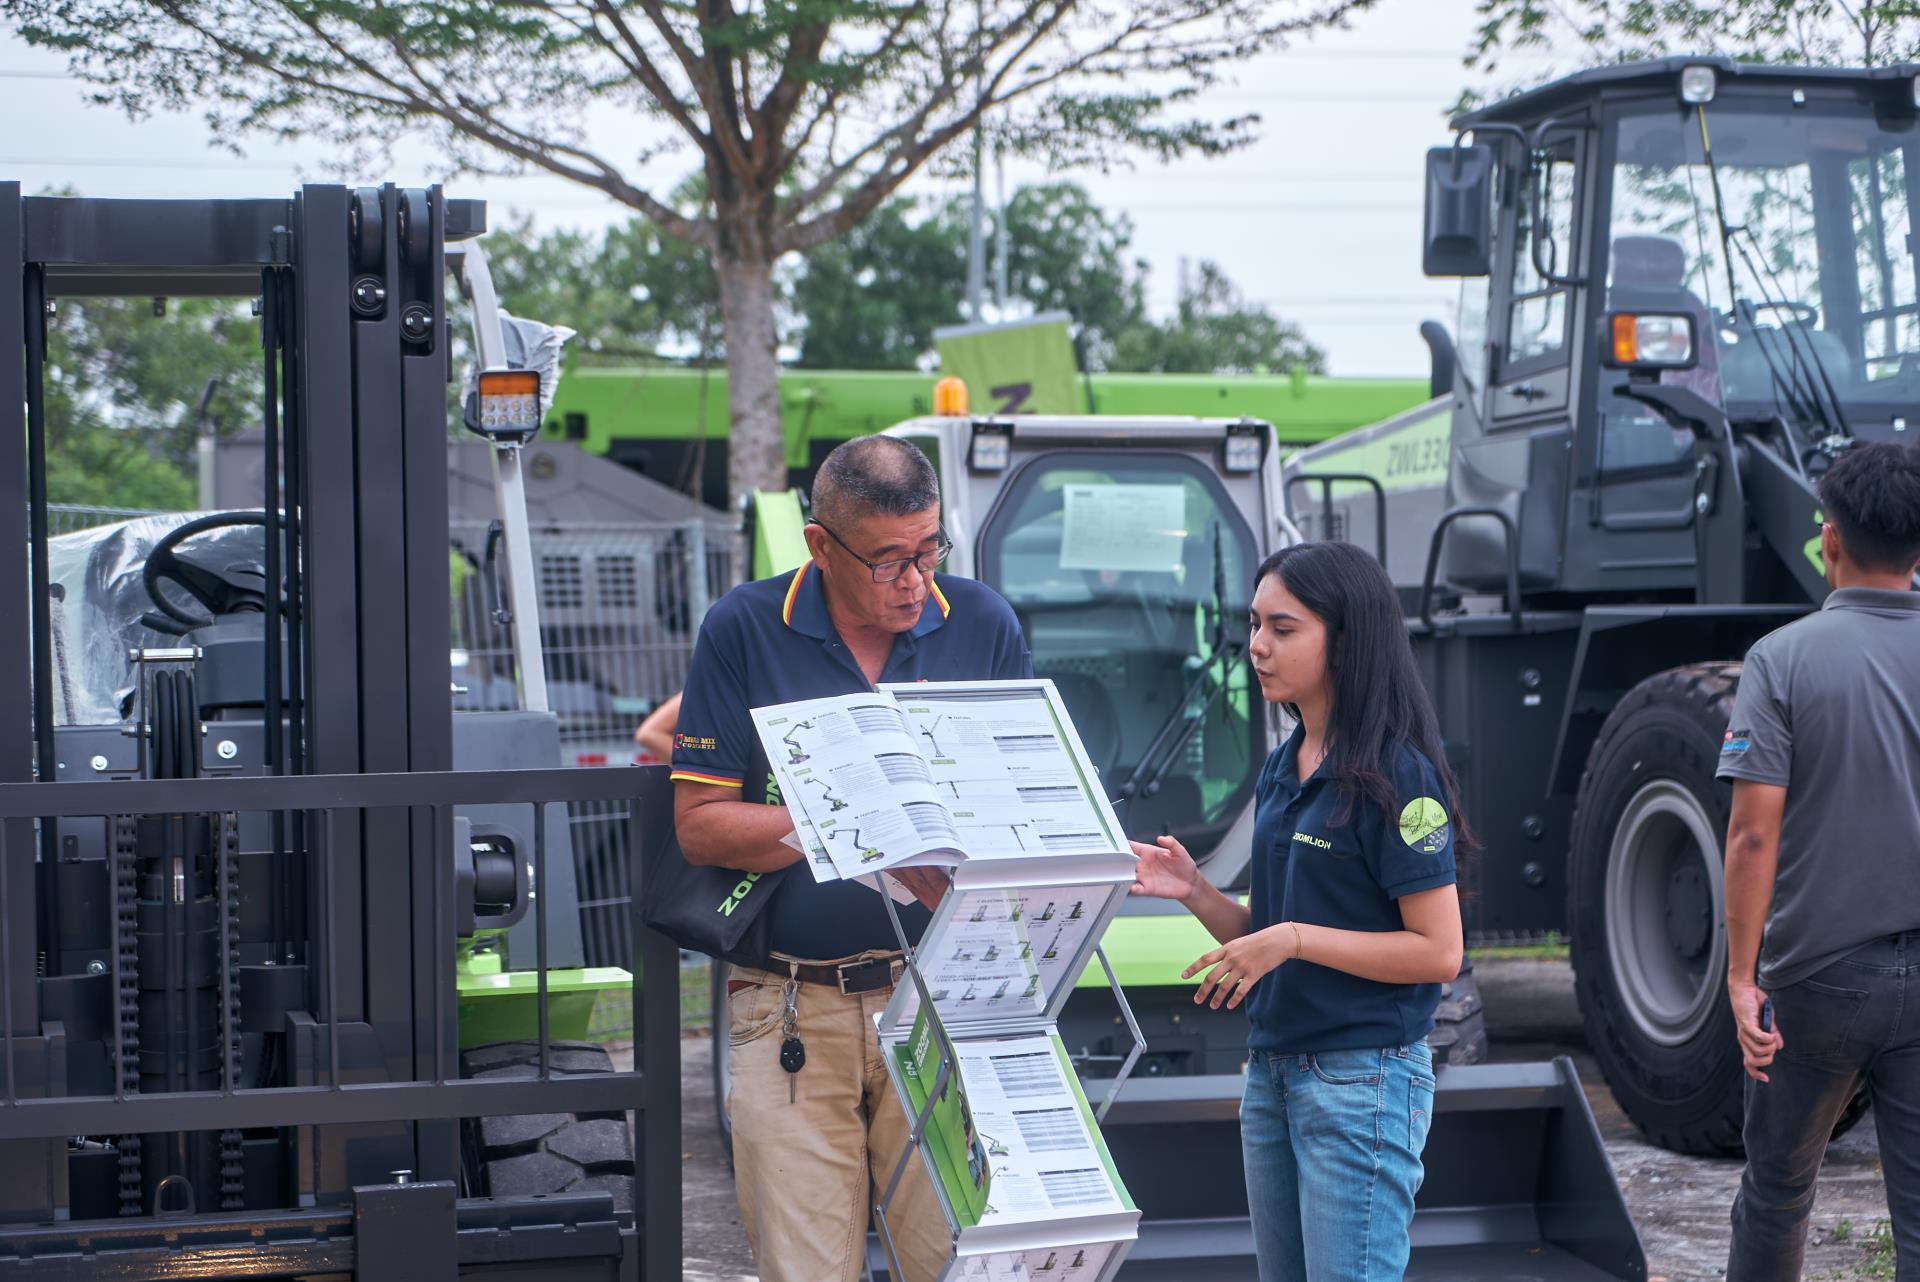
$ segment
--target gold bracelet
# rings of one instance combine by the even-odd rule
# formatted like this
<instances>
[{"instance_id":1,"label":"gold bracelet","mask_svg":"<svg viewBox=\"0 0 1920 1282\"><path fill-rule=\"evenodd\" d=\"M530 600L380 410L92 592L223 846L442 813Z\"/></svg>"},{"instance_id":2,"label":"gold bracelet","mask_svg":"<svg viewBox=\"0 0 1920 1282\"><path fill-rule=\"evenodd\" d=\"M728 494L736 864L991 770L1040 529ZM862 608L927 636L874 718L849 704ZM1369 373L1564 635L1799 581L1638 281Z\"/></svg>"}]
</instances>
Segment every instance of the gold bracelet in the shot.
<instances>
[{"instance_id":1,"label":"gold bracelet","mask_svg":"<svg viewBox=\"0 0 1920 1282\"><path fill-rule=\"evenodd\" d=\"M1303 954L1304 946L1302 937L1296 922L1289 921L1289 924L1293 931L1296 943L1295 960L1299 960Z\"/></svg>"}]
</instances>

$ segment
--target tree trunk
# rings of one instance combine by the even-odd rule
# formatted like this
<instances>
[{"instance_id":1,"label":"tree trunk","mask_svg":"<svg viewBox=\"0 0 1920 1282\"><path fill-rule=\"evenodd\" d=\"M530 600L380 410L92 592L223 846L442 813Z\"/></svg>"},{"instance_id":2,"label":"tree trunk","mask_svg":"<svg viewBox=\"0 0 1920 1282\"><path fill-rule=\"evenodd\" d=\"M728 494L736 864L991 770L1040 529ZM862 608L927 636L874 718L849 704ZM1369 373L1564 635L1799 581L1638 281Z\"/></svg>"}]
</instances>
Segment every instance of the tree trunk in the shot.
<instances>
[{"instance_id":1,"label":"tree trunk","mask_svg":"<svg viewBox=\"0 0 1920 1282\"><path fill-rule=\"evenodd\" d=\"M735 505L754 489L779 490L787 487L787 475L778 390L777 336L772 262L769 255L721 251L715 253L725 338L729 404L728 481L730 496Z\"/></svg>"}]
</instances>

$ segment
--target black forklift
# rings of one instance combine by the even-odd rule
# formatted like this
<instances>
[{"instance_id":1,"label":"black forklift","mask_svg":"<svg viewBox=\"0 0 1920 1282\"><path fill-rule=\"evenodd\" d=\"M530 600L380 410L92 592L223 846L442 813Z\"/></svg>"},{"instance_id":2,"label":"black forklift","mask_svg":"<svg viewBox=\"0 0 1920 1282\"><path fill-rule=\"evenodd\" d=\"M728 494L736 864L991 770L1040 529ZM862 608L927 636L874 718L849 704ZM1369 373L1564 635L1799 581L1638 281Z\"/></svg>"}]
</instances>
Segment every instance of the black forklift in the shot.
<instances>
[{"instance_id":1,"label":"black forklift","mask_svg":"<svg viewBox=\"0 0 1920 1282\"><path fill-rule=\"evenodd\" d=\"M616 1070L604 1047L565 1035L577 1020L560 975L578 948L565 803L634 802L633 884L666 801L664 771L562 771L549 713L453 713L449 642L447 246L483 232L485 205L431 188L305 186L289 199L153 201L28 197L0 182L0 344L22 358L0 364L0 434L15 443L0 473L0 599L31 604L0 612L0 715L21 736L0 763L0 1273L46 1278L666 1279L680 1275L677 958L670 944L631 922L635 1067ZM256 300L266 485L263 508L182 520L146 544L101 540L86 601L50 565L46 484L47 325L62 300L222 296ZM473 422L501 441L538 421L521 373L481 389ZM510 1018L489 1007L497 1042L473 1044L473 993L488 986L525 995ZM471 983L475 946L494 961Z\"/></svg>"},{"instance_id":2,"label":"black forklift","mask_svg":"<svg viewBox=\"0 0 1920 1282\"><path fill-rule=\"evenodd\" d=\"M1620 1105L1652 1141L1681 1153L1724 1154L1740 1150L1742 1072L1727 1001L1722 866L1731 790L1713 778L1746 648L1825 599L1816 479L1855 442L1906 439L1920 399L1920 282L1914 252L1920 196L1920 66L1843 70L1675 58L1585 71L1457 119L1455 142L1428 153L1425 271L1464 279L1456 351L1441 351L1451 393L1428 411L1331 441L1288 462L1292 515L1305 534L1373 543L1397 581L1470 817L1485 841L1466 906L1478 941L1568 938L1588 1040Z\"/></svg>"}]
</instances>

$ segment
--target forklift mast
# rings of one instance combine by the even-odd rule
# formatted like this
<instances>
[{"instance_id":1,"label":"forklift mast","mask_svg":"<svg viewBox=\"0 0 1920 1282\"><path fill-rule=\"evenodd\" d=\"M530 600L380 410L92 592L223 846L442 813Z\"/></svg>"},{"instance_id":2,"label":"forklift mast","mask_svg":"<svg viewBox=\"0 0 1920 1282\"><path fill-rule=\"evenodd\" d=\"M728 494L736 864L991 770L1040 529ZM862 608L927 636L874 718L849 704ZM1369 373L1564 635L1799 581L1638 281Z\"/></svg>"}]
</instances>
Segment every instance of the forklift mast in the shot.
<instances>
[{"instance_id":1,"label":"forklift mast","mask_svg":"<svg viewBox=\"0 0 1920 1282\"><path fill-rule=\"evenodd\" d=\"M565 802L627 802L660 814L664 773L528 769L504 720L466 733L490 752L461 749L450 705L446 250L484 231L484 205L430 188L306 186L287 199L141 201L22 196L18 183L0 183L0 241L16 259L0 269L0 339L25 357L0 364L0 422L25 450L0 473L0 501L25 514L0 532L0 591L33 607L0 614L0 711L31 730L0 757L0 1251L56 1278L95 1277L105 1258L128 1280L204 1273L245 1256L248 1277L454 1278L484 1267L489 1276L616 1279L679 1276L675 1074L580 1070L581 1053L556 1040L547 972L579 944L565 913ZM218 513L180 524L147 551L133 578L150 605L125 649L121 720L72 724L76 618L52 579L47 522L46 325L63 299L252 297L260 319L265 495L260 511ZM638 1116L649 1178L511 1189L495 1126L555 1116L617 1118ZM463 1054L456 944L513 928L538 972L528 1048L484 1064ZM676 1061L673 951L635 924L632 999L647 1067ZM654 836L637 822L632 884ZM622 1169L607 1139L596 1170ZM544 1138L522 1150L551 1166Z\"/></svg>"}]
</instances>

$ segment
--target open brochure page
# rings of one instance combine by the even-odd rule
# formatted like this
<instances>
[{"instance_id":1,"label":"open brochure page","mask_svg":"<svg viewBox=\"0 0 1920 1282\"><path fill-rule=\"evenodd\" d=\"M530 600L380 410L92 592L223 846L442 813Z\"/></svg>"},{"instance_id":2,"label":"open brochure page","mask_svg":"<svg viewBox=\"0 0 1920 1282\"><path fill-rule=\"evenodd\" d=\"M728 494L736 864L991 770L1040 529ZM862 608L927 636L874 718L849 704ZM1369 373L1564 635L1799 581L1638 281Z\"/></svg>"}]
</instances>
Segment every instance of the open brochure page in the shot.
<instances>
[{"instance_id":1,"label":"open brochure page","mask_svg":"<svg viewBox=\"0 0 1920 1282\"><path fill-rule=\"evenodd\" d=\"M816 850L808 865L820 881L856 877L933 854L941 862L957 862L959 839L898 706L890 695L875 694L796 702L753 709L754 722L800 836Z\"/></svg>"},{"instance_id":2,"label":"open brochure page","mask_svg":"<svg viewBox=\"0 0 1920 1282\"><path fill-rule=\"evenodd\" d=\"M1127 851L1127 843L1078 746L1041 686L948 693L894 688L909 729L929 767L929 781L950 812L960 846L970 860Z\"/></svg>"},{"instance_id":3,"label":"open brochure page","mask_svg":"<svg viewBox=\"0 0 1920 1282\"><path fill-rule=\"evenodd\" d=\"M929 939L919 952L918 963L934 1003L944 1021L955 1022L986 1018L1034 1016L1046 1010L1056 992L1079 978L1069 969L1098 920L1100 909L1115 887L1106 884L954 890L950 919L938 939Z\"/></svg>"},{"instance_id":4,"label":"open brochure page","mask_svg":"<svg viewBox=\"0 0 1920 1282\"><path fill-rule=\"evenodd\" d=\"M1096 1243L1084 1246L1066 1246L962 1258L949 1276L950 1282L1093 1282L1100 1277L1117 1243Z\"/></svg>"},{"instance_id":5,"label":"open brochure page","mask_svg":"<svg viewBox=\"0 0 1920 1282\"><path fill-rule=\"evenodd\" d=\"M991 1172L985 1148L977 1133L963 1082L956 1073L950 1073L945 1088L929 1115L924 1136L947 1200L962 1228L977 1224L986 1206ZM908 1105L914 1117L924 1108L938 1077L942 1039L938 1026L922 1013L907 1038L897 1049Z\"/></svg>"},{"instance_id":6,"label":"open brochure page","mask_svg":"<svg viewBox=\"0 0 1920 1282\"><path fill-rule=\"evenodd\" d=\"M967 1097L992 1174L982 1224L1009 1223L1128 1211L1094 1136L1090 1114L1067 1074L1070 1070L1050 1035L954 1043Z\"/></svg>"}]
</instances>

